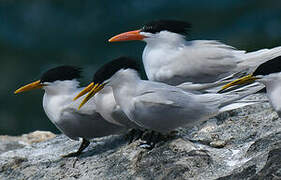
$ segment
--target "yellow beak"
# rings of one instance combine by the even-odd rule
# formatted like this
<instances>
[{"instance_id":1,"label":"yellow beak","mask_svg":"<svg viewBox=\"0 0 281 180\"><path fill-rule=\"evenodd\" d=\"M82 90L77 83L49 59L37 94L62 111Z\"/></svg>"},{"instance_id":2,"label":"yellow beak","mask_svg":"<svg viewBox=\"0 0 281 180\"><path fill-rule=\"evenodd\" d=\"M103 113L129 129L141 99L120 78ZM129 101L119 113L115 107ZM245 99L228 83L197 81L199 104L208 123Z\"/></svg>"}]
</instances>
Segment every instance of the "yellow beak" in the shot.
<instances>
[{"instance_id":1,"label":"yellow beak","mask_svg":"<svg viewBox=\"0 0 281 180\"><path fill-rule=\"evenodd\" d=\"M146 37L140 34L140 30L133 30L135 31L131 31L119 34L113 37L108 40L110 42L125 41L138 40L142 40Z\"/></svg>"},{"instance_id":2,"label":"yellow beak","mask_svg":"<svg viewBox=\"0 0 281 180\"><path fill-rule=\"evenodd\" d=\"M87 102L98 92L103 89L104 85L105 84L98 84L98 83L96 84L92 83L89 85L76 96L75 98L77 97L79 98L80 96L79 95L83 93L84 93L83 95L87 93L88 92L89 92L85 98L84 98L82 102L79 106L78 109L79 109Z\"/></svg>"},{"instance_id":3,"label":"yellow beak","mask_svg":"<svg viewBox=\"0 0 281 180\"><path fill-rule=\"evenodd\" d=\"M94 85L94 83L90 83L87 87L82 90L73 100L74 102L76 100L87 93L93 89Z\"/></svg>"},{"instance_id":4,"label":"yellow beak","mask_svg":"<svg viewBox=\"0 0 281 180\"><path fill-rule=\"evenodd\" d=\"M34 89L38 89L43 87L43 83L42 85L39 79L38 81L36 81L34 82L21 87L14 92L14 94L20 93L26 91L32 90Z\"/></svg>"},{"instance_id":5,"label":"yellow beak","mask_svg":"<svg viewBox=\"0 0 281 180\"><path fill-rule=\"evenodd\" d=\"M249 83L253 83L255 80L260 79L254 76L252 75L254 74L250 74L250 75L245 76L241 78L235 80L223 86L219 92L221 92L228 88L233 86L238 85Z\"/></svg>"}]
</instances>

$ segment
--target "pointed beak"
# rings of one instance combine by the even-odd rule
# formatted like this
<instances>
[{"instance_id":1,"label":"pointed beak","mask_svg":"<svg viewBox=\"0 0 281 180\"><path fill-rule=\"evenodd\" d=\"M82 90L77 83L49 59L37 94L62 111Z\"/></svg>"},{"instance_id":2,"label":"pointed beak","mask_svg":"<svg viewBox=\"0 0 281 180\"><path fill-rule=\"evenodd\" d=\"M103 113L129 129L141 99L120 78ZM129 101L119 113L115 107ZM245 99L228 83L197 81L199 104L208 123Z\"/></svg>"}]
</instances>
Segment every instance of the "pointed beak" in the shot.
<instances>
[{"instance_id":1,"label":"pointed beak","mask_svg":"<svg viewBox=\"0 0 281 180\"><path fill-rule=\"evenodd\" d=\"M255 80L260 79L256 77L251 74L246 76L245 76L241 78L235 80L223 86L219 92L220 93L222 92L228 88L233 86L245 84L249 83L253 83Z\"/></svg>"},{"instance_id":2,"label":"pointed beak","mask_svg":"<svg viewBox=\"0 0 281 180\"><path fill-rule=\"evenodd\" d=\"M32 83L28 84L24 86L23 86L15 91L14 90L14 94L20 93L22 92L29 91L35 89L39 89L43 87L43 83L42 85L39 79L38 81L36 81Z\"/></svg>"},{"instance_id":3,"label":"pointed beak","mask_svg":"<svg viewBox=\"0 0 281 180\"><path fill-rule=\"evenodd\" d=\"M131 31L119 34L113 37L108 40L110 42L125 41L138 40L142 40L146 37L145 36L140 34L140 31L142 30L133 30L135 31Z\"/></svg>"},{"instance_id":4,"label":"pointed beak","mask_svg":"<svg viewBox=\"0 0 281 180\"><path fill-rule=\"evenodd\" d=\"M85 98L84 98L82 102L79 106L78 109L79 109L86 103L98 92L103 89L104 85L105 84L97 84L99 83L96 84L92 83L88 86L83 90L81 91L82 93L85 90L85 93L87 91L89 92ZM90 86L91 86L91 88L87 88ZM85 89L86 89L88 90L86 90Z\"/></svg>"},{"instance_id":5,"label":"pointed beak","mask_svg":"<svg viewBox=\"0 0 281 180\"><path fill-rule=\"evenodd\" d=\"M73 100L74 101L78 99L79 98L92 90L94 86L94 83L93 82L91 83L78 94Z\"/></svg>"}]
</instances>

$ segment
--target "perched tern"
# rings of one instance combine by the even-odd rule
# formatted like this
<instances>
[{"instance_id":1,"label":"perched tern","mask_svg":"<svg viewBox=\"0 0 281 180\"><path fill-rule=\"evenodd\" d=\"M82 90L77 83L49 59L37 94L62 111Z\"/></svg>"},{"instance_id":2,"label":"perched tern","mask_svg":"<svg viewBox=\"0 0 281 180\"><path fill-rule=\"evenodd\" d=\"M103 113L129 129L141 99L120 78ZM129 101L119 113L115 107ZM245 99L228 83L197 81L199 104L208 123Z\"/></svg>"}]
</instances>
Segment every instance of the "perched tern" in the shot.
<instances>
[{"instance_id":1,"label":"perched tern","mask_svg":"<svg viewBox=\"0 0 281 180\"><path fill-rule=\"evenodd\" d=\"M247 83L259 82L263 84L266 88L267 98L268 96L269 101L277 113L278 113L279 117L281 117L281 56L279 56L262 64L252 73L239 79L235 80L227 85L223 86L221 91L223 91L230 87Z\"/></svg>"},{"instance_id":2,"label":"perched tern","mask_svg":"<svg viewBox=\"0 0 281 180\"><path fill-rule=\"evenodd\" d=\"M281 47L277 47L272 49L264 49L253 52L248 52L237 49L233 47L214 40L194 40L190 41L186 40L186 36L191 26L189 23L183 21L169 20L161 20L157 21L153 21L144 25L141 29L127 32L117 35L109 39L109 42L136 40L141 40L146 42L142 57L143 62L146 74L149 80L163 82L172 85L180 85L181 83L190 82L195 83L190 88L198 88L197 84L206 83L212 83L222 79L245 73L247 74L252 71L260 64L273 58L281 55Z\"/></svg>"},{"instance_id":3,"label":"perched tern","mask_svg":"<svg viewBox=\"0 0 281 180\"><path fill-rule=\"evenodd\" d=\"M121 106L117 105L114 97L112 89L110 86L105 86L107 87L102 88L94 98L95 100L96 111L107 121L111 123L116 124L120 126L123 126L128 129L133 129L131 128L139 129L143 129L129 119L120 107ZM94 83L90 83L86 88L77 95L74 99L75 100L83 96L93 89L95 85ZM93 82L97 82L98 81L98 77L94 76L93 81ZM79 109L86 103L86 100L80 104Z\"/></svg>"},{"instance_id":4,"label":"perched tern","mask_svg":"<svg viewBox=\"0 0 281 180\"><path fill-rule=\"evenodd\" d=\"M109 86L103 86L97 87L97 84L93 83L95 82L100 82L102 78L108 77L108 80L110 77L107 72L103 72L99 74L95 73L92 80L93 82L91 83L76 95L77 96L73 99L76 100L88 93L93 89L99 88L100 90L99 91L94 98L95 100L96 111L106 120L111 123L123 126L127 128L128 129L132 128L141 129L141 127L140 127L129 119L118 104L116 102L113 93L112 88ZM78 109L81 109L84 104L90 99L88 95L86 97L79 106Z\"/></svg>"},{"instance_id":5,"label":"perched tern","mask_svg":"<svg viewBox=\"0 0 281 180\"><path fill-rule=\"evenodd\" d=\"M90 99L97 93L107 86L111 87L117 104L118 104L130 120L142 127L162 133L166 133L183 126L193 126L204 120L207 120L209 117L217 115L218 113L244 106L250 103L241 103L233 105L234 102L248 95L248 93L238 94L235 93L226 95L224 94L194 94L164 83L144 80L141 80L138 73L139 67L135 61L126 57L121 57L110 62L101 67L95 74L96 79L93 83L92 88L83 101L81 105L85 104Z\"/></svg>"},{"instance_id":6,"label":"perched tern","mask_svg":"<svg viewBox=\"0 0 281 180\"><path fill-rule=\"evenodd\" d=\"M66 157L79 155L90 143L88 140L93 138L105 136L113 134L118 134L125 131L125 128L108 122L96 111L96 105L93 98L83 109L79 110L78 111L78 107L81 102L80 100L74 102L73 99L83 88L79 88L79 84L78 80L80 77L81 72L79 68L72 66L60 66L49 70L44 73L39 80L22 87L15 91L15 94L26 91L40 88L45 90L43 101L43 107L46 114L51 121L60 131L73 140L79 140L79 138L82 138L82 142L77 152L71 153L65 156Z\"/></svg>"}]
</instances>

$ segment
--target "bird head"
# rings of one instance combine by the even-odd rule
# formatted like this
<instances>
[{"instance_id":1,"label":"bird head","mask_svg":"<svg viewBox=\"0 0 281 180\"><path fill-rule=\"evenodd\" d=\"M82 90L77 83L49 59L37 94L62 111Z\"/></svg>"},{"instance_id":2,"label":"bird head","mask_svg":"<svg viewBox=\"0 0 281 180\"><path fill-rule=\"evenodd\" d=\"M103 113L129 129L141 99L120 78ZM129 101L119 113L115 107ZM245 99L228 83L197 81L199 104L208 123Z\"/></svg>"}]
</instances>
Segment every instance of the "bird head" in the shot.
<instances>
[{"instance_id":1,"label":"bird head","mask_svg":"<svg viewBox=\"0 0 281 180\"><path fill-rule=\"evenodd\" d=\"M146 24L140 29L119 34L113 37L108 40L110 42L123 41L138 40L142 40L146 41L147 39L156 38L164 38L172 34L175 34L186 35L191 27L191 24L187 22L183 21L173 20L156 20L158 21L153 21Z\"/></svg>"},{"instance_id":2,"label":"bird head","mask_svg":"<svg viewBox=\"0 0 281 180\"><path fill-rule=\"evenodd\" d=\"M82 102L79 107L79 109L91 98L97 93L104 88L105 85L109 84L112 79L112 75L113 76L120 71L126 69L132 69L137 71L141 70L139 65L136 61L131 58L127 57L120 57L116 59L115 59L104 65L94 74L92 82L77 95L74 99L75 100L88 93L87 95Z\"/></svg>"},{"instance_id":3,"label":"bird head","mask_svg":"<svg viewBox=\"0 0 281 180\"><path fill-rule=\"evenodd\" d=\"M266 84L266 83L275 80L277 77L279 81L280 76L279 74L281 71L281 56L278 56L259 65L253 73L243 77L235 80L223 86L219 92L223 92L227 89L233 86L247 84L252 83L258 80L258 81L263 83Z\"/></svg>"},{"instance_id":4,"label":"bird head","mask_svg":"<svg viewBox=\"0 0 281 180\"><path fill-rule=\"evenodd\" d=\"M48 87L60 82L71 81L78 79L81 77L81 69L77 67L71 66L59 66L54 68L53 68L43 73L40 79L36 81L21 87L14 92L16 94L23 92L28 91L35 89L44 89L48 88Z\"/></svg>"}]
</instances>

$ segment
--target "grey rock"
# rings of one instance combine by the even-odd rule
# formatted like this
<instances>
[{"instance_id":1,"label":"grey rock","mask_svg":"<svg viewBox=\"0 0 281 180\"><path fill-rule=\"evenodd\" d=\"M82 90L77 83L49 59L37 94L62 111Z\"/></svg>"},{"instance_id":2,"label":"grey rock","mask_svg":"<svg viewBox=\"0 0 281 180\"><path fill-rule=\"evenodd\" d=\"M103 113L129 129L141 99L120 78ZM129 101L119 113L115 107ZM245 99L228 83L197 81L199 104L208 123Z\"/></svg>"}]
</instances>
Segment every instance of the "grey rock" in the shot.
<instances>
[{"instance_id":1,"label":"grey rock","mask_svg":"<svg viewBox=\"0 0 281 180\"><path fill-rule=\"evenodd\" d=\"M29 144L36 143L50 139L55 137L56 135L50 132L44 131L35 131L33 132L28 134L24 134L21 136L9 136L5 135L0 136L0 154L2 153L10 150L22 148Z\"/></svg>"},{"instance_id":2,"label":"grey rock","mask_svg":"<svg viewBox=\"0 0 281 180\"><path fill-rule=\"evenodd\" d=\"M25 144L4 150L0 150L0 179L94 179L210 179L281 179L281 120L273 110L268 103L264 103L242 108L228 113L224 113L202 124L192 128L180 128L175 136L159 143L151 150L144 149L139 146L141 142L140 140L135 141L129 145L125 135L115 136L110 136L102 138L94 139L90 145L83 154L76 158L63 158L60 156L76 150L79 146L79 142L70 140L63 135L59 135L49 140L37 143ZM254 98L265 98L265 95L255 95ZM0 148L4 144L0 140Z\"/></svg>"}]
</instances>

